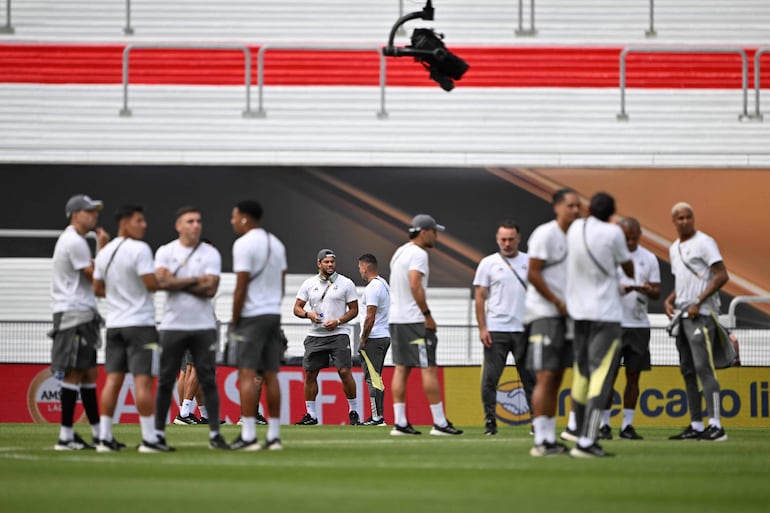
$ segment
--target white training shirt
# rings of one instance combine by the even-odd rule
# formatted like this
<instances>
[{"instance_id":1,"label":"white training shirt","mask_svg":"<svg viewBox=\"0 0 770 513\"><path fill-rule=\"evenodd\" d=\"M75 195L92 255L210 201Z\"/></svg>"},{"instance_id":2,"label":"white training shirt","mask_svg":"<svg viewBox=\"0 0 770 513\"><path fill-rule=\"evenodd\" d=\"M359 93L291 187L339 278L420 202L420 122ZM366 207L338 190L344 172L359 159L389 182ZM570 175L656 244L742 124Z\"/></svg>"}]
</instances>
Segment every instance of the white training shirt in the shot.
<instances>
[{"instance_id":1,"label":"white training shirt","mask_svg":"<svg viewBox=\"0 0 770 513\"><path fill-rule=\"evenodd\" d=\"M636 250L630 253L634 266L634 278L627 277L621 268L617 268L619 280L621 287L627 285L642 285L646 282L653 284L660 284L660 268L658 260L654 254L642 246L638 246ZM626 294L621 296L621 301L623 308L622 327L639 328L650 327L648 312L649 299L647 295L633 290Z\"/></svg>"},{"instance_id":2,"label":"white training shirt","mask_svg":"<svg viewBox=\"0 0 770 513\"><path fill-rule=\"evenodd\" d=\"M488 296L485 303L486 311L486 323L488 331L503 332L522 332L524 328L525 301L528 282L527 277L529 265L529 257L526 253L520 252L513 258L506 258L499 252L484 257L479 263L472 285L488 288Z\"/></svg>"},{"instance_id":3,"label":"white training shirt","mask_svg":"<svg viewBox=\"0 0 770 513\"><path fill-rule=\"evenodd\" d=\"M681 310L687 305L695 303L706 288L712 277L711 265L723 260L715 240L701 231L697 231L690 239L682 243L678 240L673 243L669 250L672 273L675 279L675 288L676 294L675 305L676 309ZM699 313L703 315L709 315L713 312L718 313L720 309L719 293L715 293L702 302ZM697 276L686 267L682 261L682 257L697 274Z\"/></svg>"},{"instance_id":4,"label":"white training shirt","mask_svg":"<svg viewBox=\"0 0 770 513\"><path fill-rule=\"evenodd\" d=\"M252 279L249 283L244 306L240 317L252 317L260 315L280 315L283 292L283 275L287 268L287 260L285 246L277 237L261 228L255 228L243 235L234 242L232 250L233 258L233 269L234 273L247 272L251 276L260 273L257 277ZM269 262L268 259L268 240L269 242Z\"/></svg>"},{"instance_id":5,"label":"white training shirt","mask_svg":"<svg viewBox=\"0 0 770 513\"><path fill-rule=\"evenodd\" d=\"M559 226L556 220L537 226L528 240L528 254L530 259L536 259L544 262L541 273L547 286L556 297L564 302L567 276L566 266L567 248L567 240L566 235ZM556 306L538 292L534 286L529 284L526 294L525 303L525 323L529 324L536 319L551 317L560 317L561 314Z\"/></svg>"},{"instance_id":6,"label":"white training shirt","mask_svg":"<svg viewBox=\"0 0 770 513\"><path fill-rule=\"evenodd\" d=\"M380 276L377 276L368 282L362 295L361 307L359 310L360 321L362 326L366 318L368 304L377 308L375 315L374 324L368 338L384 338L390 336L389 330L390 294L390 289L385 279Z\"/></svg>"},{"instance_id":7,"label":"white training shirt","mask_svg":"<svg viewBox=\"0 0 770 513\"><path fill-rule=\"evenodd\" d=\"M105 293L109 309L106 319L106 328L155 326L155 317L153 295L146 287L140 276L154 274L154 267L152 251L146 242L128 238L118 237L105 246L98 254L95 261L94 279L105 281ZM112 257L109 269L105 268Z\"/></svg>"},{"instance_id":8,"label":"white training shirt","mask_svg":"<svg viewBox=\"0 0 770 513\"><path fill-rule=\"evenodd\" d=\"M52 280L51 287L52 309L54 313L69 311L87 311L96 309L96 301L91 283L81 271L90 266L92 257L88 244L85 238L78 233L74 227L70 224L57 239L52 258Z\"/></svg>"},{"instance_id":9,"label":"white training shirt","mask_svg":"<svg viewBox=\"0 0 770 513\"><path fill-rule=\"evenodd\" d=\"M622 319L622 308L618 278L616 269L621 263L628 262L631 258L622 229L617 225L601 221L592 216L585 219L579 219L573 222L567 233L568 245L566 303L570 317L576 320L583 320L620 323ZM607 273L601 271L589 254L588 250Z\"/></svg>"},{"instance_id":10,"label":"white training shirt","mask_svg":"<svg viewBox=\"0 0 770 513\"><path fill-rule=\"evenodd\" d=\"M323 326L325 322L342 317L348 310L347 304L354 301L358 302L356 287L352 280L340 274L336 274L333 282L321 278L319 274L305 280L300 287L296 298L306 302L306 309L323 314L323 323L312 323L307 335L317 337L323 337L344 334L350 335L350 328L347 323L341 324L333 331L326 330Z\"/></svg>"},{"instance_id":11,"label":"white training shirt","mask_svg":"<svg viewBox=\"0 0 770 513\"><path fill-rule=\"evenodd\" d=\"M396 250L390 261L390 276L391 296L390 323L398 324L417 323L424 323L425 319L412 294L409 279L409 271L418 271L422 276L421 281L423 289L427 291L429 272L429 263L428 252L416 244L408 242Z\"/></svg>"},{"instance_id":12,"label":"white training shirt","mask_svg":"<svg viewBox=\"0 0 770 513\"><path fill-rule=\"evenodd\" d=\"M200 242L197 248L184 246L178 239L158 248L155 258L155 269L164 268L175 274L177 278L199 277L206 275L220 276L221 272L221 256L218 250L209 244ZM160 325L161 330L207 330L216 328L216 319L211 298L203 297L179 290L175 291L168 290L163 316Z\"/></svg>"}]
</instances>

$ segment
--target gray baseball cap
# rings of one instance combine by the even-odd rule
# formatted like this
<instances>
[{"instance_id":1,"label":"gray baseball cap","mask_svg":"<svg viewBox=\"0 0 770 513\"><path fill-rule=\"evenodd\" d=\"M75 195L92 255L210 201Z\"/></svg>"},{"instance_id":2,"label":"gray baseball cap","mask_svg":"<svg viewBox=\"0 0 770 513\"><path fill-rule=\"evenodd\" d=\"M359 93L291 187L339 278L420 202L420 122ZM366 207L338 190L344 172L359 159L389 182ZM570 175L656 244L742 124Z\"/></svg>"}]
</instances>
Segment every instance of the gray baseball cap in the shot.
<instances>
[{"instance_id":1,"label":"gray baseball cap","mask_svg":"<svg viewBox=\"0 0 770 513\"><path fill-rule=\"evenodd\" d=\"M101 210L103 207L103 202L100 200L94 200L87 195L80 194L71 197L67 202L65 208L65 213L67 217L70 217L72 213L83 210L87 211L94 210Z\"/></svg>"},{"instance_id":2,"label":"gray baseball cap","mask_svg":"<svg viewBox=\"0 0 770 513\"><path fill-rule=\"evenodd\" d=\"M325 258L330 256L336 259L336 256L333 250L326 248L320 250L317 255L317 261L319 262L323 260Z\"/></svg>"},{"instance_id":3,"label":"gray baseball cap","mask_svg":"<svg viewBox=\"0 0 770 513\"><path fill-rule=\"evenodd\" d=\"M431 216L427 214L417 214L413 219L409 231L412 233L424 230L429 230L434 229L438 231L445 231L446 227L437 223L435 219Z\"/></svg>"}]
</instances>

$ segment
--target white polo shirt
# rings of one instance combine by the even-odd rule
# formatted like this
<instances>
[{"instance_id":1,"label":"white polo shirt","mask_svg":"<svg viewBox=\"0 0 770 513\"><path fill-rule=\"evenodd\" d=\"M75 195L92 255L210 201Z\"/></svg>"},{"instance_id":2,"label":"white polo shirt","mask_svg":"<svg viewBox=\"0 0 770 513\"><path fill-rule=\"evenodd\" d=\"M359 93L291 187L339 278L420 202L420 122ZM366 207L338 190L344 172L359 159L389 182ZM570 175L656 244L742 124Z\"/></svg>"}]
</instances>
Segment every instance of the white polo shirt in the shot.
<instances>
[{"instance_id":1,"label":"white polo shirt","mask_svg":"<svg viewBox=\"0 0 770 513\"><path fill-rule=\"evenodd\" d=\"M221 256L218 250L208 243L201 243L195 248L185 246L177 239L159 248L155 255L155 269L165 268L175 274L177 278L197 277L207 275L219 276L221 272ZM168 290L163 316L160 325L161 330L204 330L216 328L216 319L211 298L203 297L179 290Z\"/></svg>"},{"instance_id":2,"label":"white polo shirt","mask_svg":"<svg viewBox=\"0 0 770 513\"><path fill-rule=\"evenodd\" d=\"M488 288L488 296L485 302L487 330L498 332L522 332L524 328L525 301L528 282L527 277L529 265L529 257L526 253L520 252L513 258L506 258L499 252L484 257L479 263L472 285Z\"/></svg>"},{"instance_id":3,"label":"white polo shirt","mask_svg":"<svg viewBox=\"0 0 770 513\"><path fill-rule=\"evenodd\" d=\"M152 251L146 242L128 238L118 237L105 246L98 254L95 260L94 279L105 281L105 292L109 310L106 317L106 328L155 326L155 317L153 295L146 287L140 276L154 274L154 265Z\"/></svg>"},{"instance_id":4,"label":"white polo shirt","mask_svg":"<svg viewBox=\"0 0 770 513\"><path fill-rule=\"evenodd\" d=\"M702 232L698 231L686 242L674 241L669 251L672 273L675 279L675 289L676 293L675 308L681 310L687 305L697 302L698 298L706 288L712 277L711 265L723 260L717 245L714 239ZM699 314L708 315L712 312L718 313L720 309L719 293L715 293L709 297L701 304ZM690 271L683 263L683 258L697 275Z\"/></svg>"},{"instance_id":5,"label":"white polo shirt","mask_svg":"<svg viewBox=\"0 0 770 513\"><path fill-rule=\"evenodd\" d=\"M367 314L367 305L376 306L377 310L375 316L374 324L368 338L384 338L390 336L389 330L390 294L390 289L385 279L379 275L368 282L362 295L361 307L359 313L360 319L362 327Z\"/></svg>"},{"instance_id":6,"label":"white polo shirt","mask_svg":"<svg viewBox=\"0 0 770 513\"><path fill-rule=\"evenodd\" d=\"M323 279L318 275L309 278L303 282L298 291L297 298L307 303L309 310L322 313L324 322L342 317L348 310L347 304L354 301L358 302L356 287L352 280L337 273L333 282ZM308 336L323 337L344 334L350 335L350 328L348 324L340 324L334 331L329 331L324 328L322 323L312 323L308 332Z\"/></svg>"},{"instance_id":7,"label":"white polo shirt","mask_svg":"<svg viewBox=\"0 0 770 513\"><path fill-rule=\"evenodd\" d=\"M390 324L424 323L425 319L412 294L409 279L409 272L414 270L421 274L421 281L423 289L427 291L429 272L429 260L427 251L414 243L408 242L397 249L390 261L390 277L391 295Z\"/></svg>"},{"instance_id":8,"label":"white polo shirt","mask_svg":"<svg viewBox=\"0 0 770 513\"><path fill-rule=\"evenodd\" d=\"M556 220L537 226L528 240L528 254L530 259L537 259L544 262L541 274L547 286L556 297L564 302L567 276L566 272L567 242L566 235L559 226ZM538 318L559 317L562 315L556 306L538 292L536 288L529 283L525 300L525 323L530 323Z\"/></svg>"},{"instance_id":9,"label":"white polo shirt","mask_svg":"<svg viewBox=\"0 0 770 513\"><path fill-rule=\"evenodd\" d=\"M69 311L87 311L96 309L96 301L91 283L81 271L90 266L92 257L90 249L85 238L78 233L74 227L70 224L57 239L52 258L52 280L51 287L52 309L54 313Z\"/></svg>"},{"instance_id":10,"label":"white polo shirt","mask_svg":"<svg viewBox=\"0 0 770 513\"><path fill-rule=\"evenodd\" d=\"M617 225L601 221L592 216L585 219L579 219L573 222L567 233L568 245L566 302L569 315L576 320L583 320L621 323L622 318L622 308L618 277L616 269L620 264L631 260L622 229ZM602 272L594 259L607 273Z\"/></svg>"},{"instance_id":11,"label":"white polo shirt","mask_svg":"<svg viewBox=\"0 0 770 513\"><path fill-rule=\"evenodd\" d=\"M249 282L245 303L240 317L252 317L260 315L281 314L281 302L283 295L283 275L287 268L286 250L282 242L274 235L261 228L255 228L243 235L234 242L232 250L233 258L233 269L234 273L247 272L251 276L261 273Z\"/></svg>"},{"instance_id":12,"label":"white polo shirt","mask_svg":"<svg viewBox=\"0 0 770 513\"><path fill-rule=\"evenodd\" d=\"M634 266L634 278L627 277L620 267L617 270L621 287L628 285L641 285L645 283L660 284L660 267L656 255L639 245L636 250L630 253ZM639 328L650 327L648 312L649 299L646 295L636 291L632 291L620 297L623 308L622 327Z\"/></svg>"}]
</instances>

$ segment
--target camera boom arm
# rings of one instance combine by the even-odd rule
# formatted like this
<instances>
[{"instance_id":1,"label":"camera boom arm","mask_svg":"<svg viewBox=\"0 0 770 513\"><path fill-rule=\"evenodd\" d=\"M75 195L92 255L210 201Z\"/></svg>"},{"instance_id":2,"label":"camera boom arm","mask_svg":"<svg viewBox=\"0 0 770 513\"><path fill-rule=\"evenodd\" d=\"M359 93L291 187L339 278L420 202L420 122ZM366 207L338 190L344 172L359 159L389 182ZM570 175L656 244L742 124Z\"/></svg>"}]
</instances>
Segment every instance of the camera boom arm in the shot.
<instances>
[{"instance_id":1,"label":"camera boom arm","mask_svg":"<svg viewBox=\"0 0 770 513\"><path fill-rule=\"evenodd\" d=\"M393 57L414 56L418 56L422 57L435 55L435 51L419 50L411 48L395 47L394 42L396 32L403 24L411 20L418 19L433 21L435 11L432 5L432 0L428 0L422 11L418 11L407 14L398 19L391 29L387 46L383 50L383 55Z\"/></svg>"}]
</instances>

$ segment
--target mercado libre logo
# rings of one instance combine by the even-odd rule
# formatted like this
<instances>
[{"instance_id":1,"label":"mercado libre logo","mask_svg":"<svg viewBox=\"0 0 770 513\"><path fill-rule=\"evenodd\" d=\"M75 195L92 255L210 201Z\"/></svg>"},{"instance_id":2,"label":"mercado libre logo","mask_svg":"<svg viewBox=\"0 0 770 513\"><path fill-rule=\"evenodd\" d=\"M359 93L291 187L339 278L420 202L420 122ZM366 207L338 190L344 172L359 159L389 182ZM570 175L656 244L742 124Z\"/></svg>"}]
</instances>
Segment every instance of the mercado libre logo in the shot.
<instances>
[{"instance_id":1,"label":"mercado libre logo","mask_svg":"<svg viewBox=\"0 0 770 513\"><path fill-rule=\"evenodd\" d=\"M501 422L511 425L520 425L530 423L530 414L524 389L521 381L516 380L503 383L498 386L496 393L496 399L497 401L495 411L496 416Z\"/></svg>"},{"instance_id":2,"label":"mercado libre logo","mask_svg":"<svg viewBox=\"0 0 770 513\"><path fill-rule=\"evenodd\" d=\"M28 409L33 421L37 423L58 423L61 417L60 394L61 392L60 383L51 373L49 368L44 368L34 377L30 383L27 395L27 401ZM75 412L75 420L79 419L83 413L82 403L78 400Z\"/></svg>"}]
</instances>

